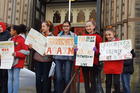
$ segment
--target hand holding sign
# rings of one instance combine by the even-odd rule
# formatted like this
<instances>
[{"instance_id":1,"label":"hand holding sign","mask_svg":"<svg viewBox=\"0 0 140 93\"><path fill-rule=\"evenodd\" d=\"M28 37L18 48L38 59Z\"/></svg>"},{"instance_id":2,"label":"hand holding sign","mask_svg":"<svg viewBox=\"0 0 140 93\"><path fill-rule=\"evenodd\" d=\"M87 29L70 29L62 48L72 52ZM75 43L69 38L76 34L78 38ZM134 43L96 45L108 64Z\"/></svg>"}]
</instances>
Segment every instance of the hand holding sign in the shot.
<instances>
[{"instance_id":1,"label":"hand holding sign","mask_svg":"<svg viewBox=\"0 0 140 93\"><path fill-rule=\"evenodd\" d=\"M78 50L78 48L74 48L74 51L77 52Z\"/></svg>"},{"instance_id":2,"label":"hand holding sign","mask_svg":"<svg viewBox=\"0 0 140 93\"><path fill-rule=\"evenodd\" d=\"M73 47L75 52L79 51L78 50L77 45L73 45L75 46Z\"/></svg>"},{"instance_id":3,"label":"hand holding sign","mask_svg":"<svg viewBox=\"0 0 140 93\"><path fill-rule=\"evenodd\" d=\"M98 51L97 50L96 45L93 49L94 52Z\"/></svg>"},{"instance_id":4,"label":"hand holding sign","mask_svg":"<svg viewBox=\"0 0 140 93\"><path fill-rule=\"evenodd\" d=\"M28 45L29 49L32 49L32 44L30 44Z\"/></svg>"}]
</instances>

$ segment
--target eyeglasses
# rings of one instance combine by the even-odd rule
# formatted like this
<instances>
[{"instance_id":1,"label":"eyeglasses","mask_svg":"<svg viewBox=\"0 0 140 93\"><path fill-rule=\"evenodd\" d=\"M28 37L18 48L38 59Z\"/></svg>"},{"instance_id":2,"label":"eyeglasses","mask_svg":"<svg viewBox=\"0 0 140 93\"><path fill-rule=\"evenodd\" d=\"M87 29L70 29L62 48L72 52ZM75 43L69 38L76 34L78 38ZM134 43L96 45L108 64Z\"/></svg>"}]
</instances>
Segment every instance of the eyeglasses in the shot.
<instances>
[{"instance_id":1,"label":"eyeglasses","mask_svg":"<svg viewBox=\"0 0 140 93\"><path fill-rule=\"evenodd\" d=\"M63 25L63 27L71 27L68 25Z\"/></svg>"}]
</instances>

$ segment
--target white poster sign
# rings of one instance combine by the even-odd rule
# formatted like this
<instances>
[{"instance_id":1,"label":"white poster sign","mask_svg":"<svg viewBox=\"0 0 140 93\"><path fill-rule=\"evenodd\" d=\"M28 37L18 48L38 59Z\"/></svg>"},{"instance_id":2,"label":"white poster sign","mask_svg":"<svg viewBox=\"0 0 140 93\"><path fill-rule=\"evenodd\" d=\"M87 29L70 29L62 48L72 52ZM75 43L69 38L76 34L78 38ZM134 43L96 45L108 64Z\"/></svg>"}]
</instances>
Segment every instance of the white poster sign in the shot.
<instances>
[{"instance_id":1,"label":"white poster sign","mask_svg":"<svg viewBox=\"0 0 140 93\"><path fill-rule=\"evenodd\" d=\"M76 65L79 66L87 66L92 67L93 66L94 58L94 52L93 48L95 47L95 43L96 37L94 36L78 36L78 45L77 46L78 50L76 56Z\"/></svg>"},{"instance_id":2,"label":"white poster sign","mask_svg":"<svg viewBox=\"0 0 140 93\"><path fill-rule=\"evenodd\" d=\"M31 44L33 49L37 51L40 55L44 55L44 53L46 48L45 45L46 47L46 42L47 40L45 36L44 36L36 30L32 28L31 29L29 32L25 41L25 44L29 45L30 44Z\"/></svg>"},{"instance_id":3,"label":"white poster sign","mask_svg":"<svg viewBox=\"0 0 140 93\"><path fill-rule=\"evenodd\" d=\"M109 42L101 43L100 46L100 58L99 56L100 61L113 60L118 60L131 59L132 57L132 55L130 51L132 50L132 47L131 40L120 40L122 41L117 41Z\"/></svg>"},{"instance_id":4,"label":"white poster sign","mask_svg":"<svg viewBox=\"0 0 140 93\"><path fill-rule=\"evenodd\" d=\"M45 55L60 55L73 56L74 54L74 47L73 49L74 45L74 38L72 37L60 37L51 36L47 37L47 45L45 53Z\"/></svg>"},{"instance_id":5,"label":"white poster sign","mask_svg":"<svg viewBox=\"0 0 140 93\"><path fill-rule=\"evenodd\" d=\"M1 58L0 65L0 69L11 69L14 59L14 56L12 56L14 52L14 42L12 41L1 41L0 44L0 52Z\"/></svg>"}]
</instances>

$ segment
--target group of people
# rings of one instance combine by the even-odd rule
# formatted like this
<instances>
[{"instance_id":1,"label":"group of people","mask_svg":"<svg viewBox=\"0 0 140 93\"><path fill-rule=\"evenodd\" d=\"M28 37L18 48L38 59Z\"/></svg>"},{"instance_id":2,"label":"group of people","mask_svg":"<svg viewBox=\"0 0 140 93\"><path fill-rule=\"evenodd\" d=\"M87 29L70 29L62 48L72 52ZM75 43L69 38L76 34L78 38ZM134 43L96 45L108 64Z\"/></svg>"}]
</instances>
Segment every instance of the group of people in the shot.
<instances>
[{"instance_id":1,"label":"group of people","mask_svg":"<svg viewBox=\"0 0 140 93\"><path fill-rule=\"evenodd\" d=\"M131 93L130 86L130 74L132 74L134 70L133 65L133 59L123 60L109 61L99 62L99 58L100 52L99 53L100 43L103 42L102 38L98 32L96 30L96 25L95 21L87 21L85 25L85 29L86 33L82 35L85 36L95 36L96 38L95 46L93 50L95 52L93 64L94 64L93 67L87 67L81 66L83 74L84 80L85 89L85 93L104 93L103 90L101 82L101 72L103 67L103 72L106 76L106 88L105 93L111 93L112 89L114 89L114 93L121 93L121 83L123 87L123 93ZM33 60L35 64L36 86L36 92L39 93L52 93L51 91L52 77L49 77L49 72L53 61L56 63L55 72L53 79L54 89L54 93L63 93L64 90L70 81L71 80L72 72L75 60L75 56L61 56L59 55L55 56L49 55L43 56L39 54L36 50L33 56ZM18 93L19 89L19 77L20 69L24 67L24 64L26 56L30 54L28 51L33 50L32 45L33 44L25 45L25 35L26 29L25 25L21 24L22 25L15 25L11 26L11 28L9 32L9 35L5 35L2 33L8 33L6 29L6 26L4 26L0 22L0 41L5 41L7 40L14 41L15 47L15 51L13 55L15 59L12 68L8 70L8 81L3 81L7 78L2 78L4 75L6 70L0 70L0 77L2 81L1 86L2 93L14 93ZM71 31L71 23L68 21L64 21L62 26L62 30L58 35L58 36L63 37L72 37L75 39L74 42L76 46L77 42L77 35ZM53 25L51 21L43 21L41 25L40 33L46 37L49 36L53 36L52 30L53 31L54 30ZM111 28L109 28L104 31L104 33L106 40L105 42L119 41L114 30ZM67 93L70 93L70 86L67 91ZM134 50L132 50L133 57L135 56L134 54ZM75 49L75 54L77 50L78 49ZM7 91L7 85L8 87L8 92ZM115 86L112 86L112 82L113 84ZM102 65L103 62L103 66Z\"/></svg>"},{"instance_id":2,"label":"group of people","mask_svg":"<svg viewBox=\"0 0 140 93\"><path fill-rule=\"evenodd\" d=\"M19 75L21 68L25 67L24 66L25 59L28 54L29 56L29 53L28 46L24 44L25 40L25 34L24 34L26 31L26 26L24 24L16 25L12 25L10 28L10 29L6 27L6 24L2 22L0 22L0 41L13 41L14 43L14 53L11 55L14 56L14 60L12 68L7 70L5 69L0 69L0 80L1 93L18 93L19 85ZM1 59L1 55L0 53L0 57Z\"/></svg>"}]
</instances>

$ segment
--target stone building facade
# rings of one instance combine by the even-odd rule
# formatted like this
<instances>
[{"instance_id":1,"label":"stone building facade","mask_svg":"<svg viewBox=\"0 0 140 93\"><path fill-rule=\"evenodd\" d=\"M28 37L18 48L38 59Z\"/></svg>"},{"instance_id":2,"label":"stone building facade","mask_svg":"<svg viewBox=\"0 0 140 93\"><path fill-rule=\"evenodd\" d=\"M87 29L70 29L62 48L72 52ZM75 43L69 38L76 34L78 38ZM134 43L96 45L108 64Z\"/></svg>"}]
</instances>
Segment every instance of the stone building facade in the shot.
<instances>
[{"instance_id":1,"label":"stone building facade","mask_svg":"<svg viewBox=\"0 0 140 93\"><path fill-rule=\"evenodd\" d=\"M135 71L133 75L132 76L131 84L132 89L132 93L139 93L140 89L139 86L140 88L139 82L140 84L140 61L139 63L140 59L140 0L102 0L102 15L101 13L102 19L102 27L103 29L107 27L106 26L110 25L116 30L117 34L120 39L131 39L132 41L132 45L135 50L136 54L135 63Z\"/></svg>"},{"instance_id":2,"label":"stone building facade","mask_svg":"<svg viewBox=\"0 0 140 93\"><path fill-rule=\"evenodd\" d=\"M117 32L119 38L122 39L131 39L132 41L133 48L134 48L136 52L135 65L135 72L132 77L132 89L133 87L132 93L139 93L140 89L140 62L140 12L140 0L102 0L102 5L101 22L102 20L101 26L103 30L106 26L111 25ZM50 20L56 25L61 23L66 19L68 18L68 2L66 3L56 3L52 4L48 3L49 4L43 2L49 1L58 1L58 0L0 0L0 21L2 21L9 24L20 24L22 23L28 26L28 27L32 26L37 27L39 23L44 20ZM84 29L84 25L87 20L91 19L95 20L96 12L96 2L85 2L83 3L72 3L72 13L71 11L72 18L71 16L72 26L76 28L75 29L79 30L79 27ZM37 11L33 12L35 7ZM34 1L35 1L35 5L34 6ZM40 2L40 1L44 1L42 2L44 3ZM61 1L63 1L64 0L59 0ZM81 1L85 1L84 0L81 0ZM85 0L86 1L88 1L89 0ZM92 0L95 1L97 0Z\"/></svg>"},{"instance_id":3,"label":"stone building facade","mask_svg":"<svg viewBox=\"0 0 140 93\"><path fill-rule=\"evenodd\" d=\"M71 22L74 27L77 26L84 26L86 21L89 21L87 20L91 19L95 20L96 14L96 2L92 2L88 3L72 3L71 14ZM46 19L50 20L56 25L62 23L63 23L64 20L68 20L68 1L67 3L55 4L50 4L46 5Z\"/></svg>"},{"instance_id":4,"label":"stone building facade","mask_svg":"<svg viewBox=\"0 0 140 93\"><path fill-rule=\"evenodd\" d=\"M16 24L22 24L20 23L27 25L27 26L31 26L32 22L32 18L33 14L32 10L33 8L33 0L0 0L0 21L10 24L14 24L18 25Z\"/></svg>"}]
</instances>

